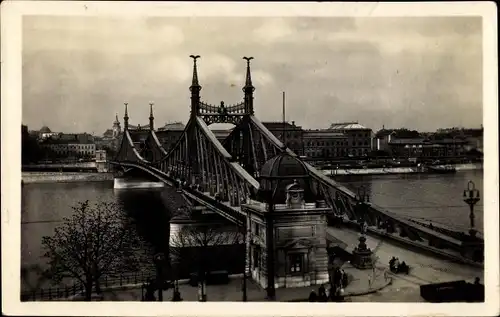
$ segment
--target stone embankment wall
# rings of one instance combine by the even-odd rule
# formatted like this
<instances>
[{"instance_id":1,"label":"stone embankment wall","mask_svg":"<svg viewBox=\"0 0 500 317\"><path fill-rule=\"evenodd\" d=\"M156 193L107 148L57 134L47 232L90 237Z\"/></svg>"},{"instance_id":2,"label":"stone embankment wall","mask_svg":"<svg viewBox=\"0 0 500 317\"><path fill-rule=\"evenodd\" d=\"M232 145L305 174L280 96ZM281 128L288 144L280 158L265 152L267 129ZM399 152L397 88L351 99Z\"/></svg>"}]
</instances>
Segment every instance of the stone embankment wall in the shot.
<instances>
[{"instance_id":1,"label":"stone embankment wall","mask_svg":"<svg viewBox=\"0 0 500 317\"><path fill-rule=\"evenodd\" d=\"M71 173L49 172L22 172L22 180L24 184L33 183L52 183L79 182L85 182L108 181L112 181L114 178L112 173Z\"/></svg>"},{"instance_id":2,"label":"stone embankment wall","mask_svg":"<svg viewBox=\"0 0 500 317\"><path fill-rule=\"evenodd\" d=\"M366 175L389 174L400 174L421 173L425 171L421 168L415 167L389 167L387 168L377 168L355 169L349 169L327 170L323 170L324 175ZM481 163L470 163L468 164L461 164L453 165L457 171L466 170L478 170L483 168Z\"/></svg>"}]
</instances>

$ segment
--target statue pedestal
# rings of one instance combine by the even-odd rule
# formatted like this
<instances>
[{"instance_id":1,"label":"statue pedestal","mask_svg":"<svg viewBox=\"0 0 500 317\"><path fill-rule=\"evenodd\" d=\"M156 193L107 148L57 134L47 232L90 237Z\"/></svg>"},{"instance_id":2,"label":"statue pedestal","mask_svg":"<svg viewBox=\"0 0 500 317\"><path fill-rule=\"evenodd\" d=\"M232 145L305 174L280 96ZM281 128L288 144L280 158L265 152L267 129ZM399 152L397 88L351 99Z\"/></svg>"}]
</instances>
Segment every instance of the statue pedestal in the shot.
<instances>
[{"instance_id":1,"label":"statue pedestal","mask_svg":"<svg viewBox=\"0 0 500 317\"><path fill-rule=\"evenodd\" d=\"M373 267L372 258L372 253L371 249L367 248L366 243L366 239L363 235L359 239L360 242L358 246L353 250L352 255L353 257L351 261L351 264L355 267L359 269L369 269Z\"/></svg>"}]
</instances>

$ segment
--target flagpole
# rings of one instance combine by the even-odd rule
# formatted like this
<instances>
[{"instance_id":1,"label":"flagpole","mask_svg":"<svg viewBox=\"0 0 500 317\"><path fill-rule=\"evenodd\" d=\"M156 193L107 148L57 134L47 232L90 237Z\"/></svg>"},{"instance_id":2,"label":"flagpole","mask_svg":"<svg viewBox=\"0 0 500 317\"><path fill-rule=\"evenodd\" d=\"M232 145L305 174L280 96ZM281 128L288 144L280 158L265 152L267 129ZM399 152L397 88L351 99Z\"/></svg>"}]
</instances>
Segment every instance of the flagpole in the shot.
<instances>
[{"instance_id":1,"label":"flagpole","mask_svg":"<svg viewBox=\"0 0 500 317\"><path fill-rule=\"evenodd\" d=\"M282 108L283 106L282 112L282 116L283 116L282 120L283 124L283 143L285 148L286 146L286 120L285 113L286 115L285 108L285 93L283 90L282 95L282 99L283 103Z\"/></svg>"}]
</instances>

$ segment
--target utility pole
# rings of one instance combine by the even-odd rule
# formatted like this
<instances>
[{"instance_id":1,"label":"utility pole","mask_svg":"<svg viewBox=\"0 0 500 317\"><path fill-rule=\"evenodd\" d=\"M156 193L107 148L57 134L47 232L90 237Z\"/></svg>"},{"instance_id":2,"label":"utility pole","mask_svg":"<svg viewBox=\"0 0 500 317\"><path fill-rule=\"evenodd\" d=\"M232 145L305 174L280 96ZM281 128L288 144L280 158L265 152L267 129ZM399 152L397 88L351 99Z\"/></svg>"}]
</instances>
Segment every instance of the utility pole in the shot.
<instances>
[{"instance_id":1,"label":"utility pole","mask_svg":"<svg viewBox=\"0 0 500 317\"><path fill-rule=\"evenodd\" d=\"M286 118L285 101L285 93L283 90L282 95L282 113L283 131L283 142L285 149L286 147Z\"/></svg>"}]
</instances>

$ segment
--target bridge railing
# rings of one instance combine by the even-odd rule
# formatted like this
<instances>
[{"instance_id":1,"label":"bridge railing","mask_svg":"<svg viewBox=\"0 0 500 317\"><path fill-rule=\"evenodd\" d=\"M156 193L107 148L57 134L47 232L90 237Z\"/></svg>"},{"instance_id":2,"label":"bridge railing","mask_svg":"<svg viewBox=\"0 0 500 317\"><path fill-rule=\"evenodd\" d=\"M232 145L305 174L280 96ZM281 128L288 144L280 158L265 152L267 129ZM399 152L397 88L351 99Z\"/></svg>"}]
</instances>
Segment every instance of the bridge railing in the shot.
<instances>
[{"instance_id":1,"label":"bridge railing","mask_svg":"<svg viewBox=\"0 0 500 317\"><path fill-rule=\"evenodd\" d=\"M461 242L457 239L431 229L411 221L402 216L393 213L381 207L374 204L367 204L365 211L361 212L356 206L359 201L357 195L346 187L320 172L309 164L305 163L311 176L316 183L316 190L322 194L332 207L332 210L339 215L347 215L349 219L356 222L363 218L369 225L378 226L381 221L390 222L392 226L399 230L401 235L407 235L411 238L420 239L423 237L430 239L437 239L441 240L443 246L449 247L456 250L460 248ZM266 141L273 145L277 149L281 149L284 147L283 143L262 124L255 116L251 116L252 125L267 139ZM286 150L290 155L297 156L294 152L287 148Z\"/></svg>"}]
</instances>

